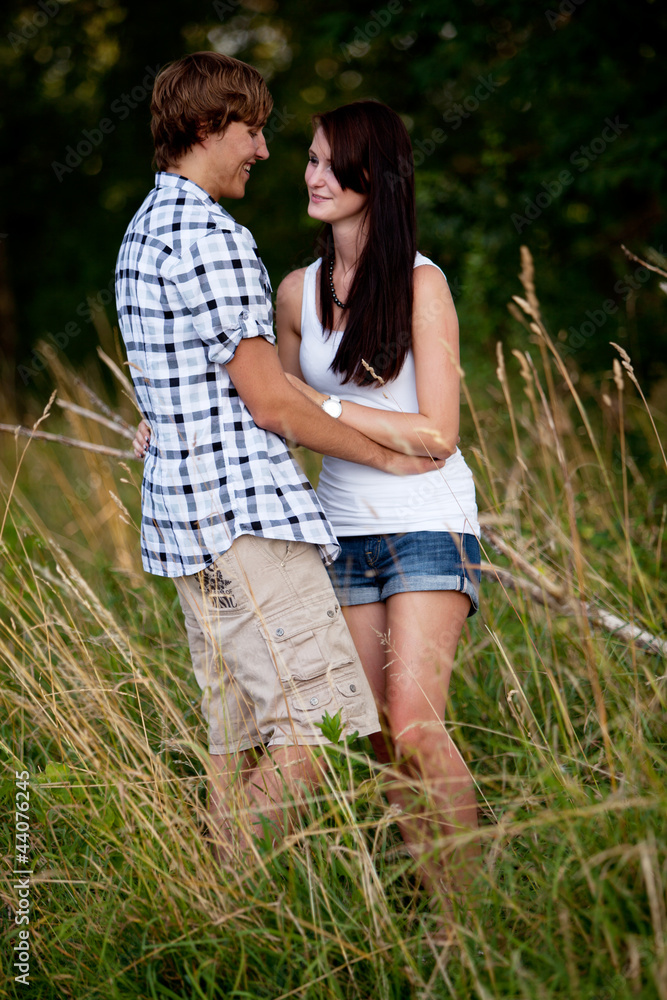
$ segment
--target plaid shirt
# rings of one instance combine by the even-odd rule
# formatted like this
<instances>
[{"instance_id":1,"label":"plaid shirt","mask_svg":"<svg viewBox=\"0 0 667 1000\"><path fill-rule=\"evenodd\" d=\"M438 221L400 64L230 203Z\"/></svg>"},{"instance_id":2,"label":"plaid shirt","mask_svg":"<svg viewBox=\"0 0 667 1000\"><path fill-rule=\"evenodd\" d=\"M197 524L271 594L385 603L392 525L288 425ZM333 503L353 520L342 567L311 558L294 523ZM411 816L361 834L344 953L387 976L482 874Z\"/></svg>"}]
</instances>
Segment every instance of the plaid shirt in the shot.
<instances>
[{"instance_id":1,"label":"plaid shirt","mask_svg":"<svg viewBox=\"0 0 667 1000\"><path fill-rule=\"evenodd\" d=\"M140 408L152 431L142 485L142 559L147 572L170 577L195 574L230 547L235 538L246 533L275 539L298 540L318 544L326 562L338 555L339 547L312 488L281 437L258 427L232 384L225 367L242 339L261 336L273 344L271 285L252 236L195 183L174 173L158 172L155 186L131 221L121 245L116 268L116 297L119 320Z\"/></svg>"}]
</instances>

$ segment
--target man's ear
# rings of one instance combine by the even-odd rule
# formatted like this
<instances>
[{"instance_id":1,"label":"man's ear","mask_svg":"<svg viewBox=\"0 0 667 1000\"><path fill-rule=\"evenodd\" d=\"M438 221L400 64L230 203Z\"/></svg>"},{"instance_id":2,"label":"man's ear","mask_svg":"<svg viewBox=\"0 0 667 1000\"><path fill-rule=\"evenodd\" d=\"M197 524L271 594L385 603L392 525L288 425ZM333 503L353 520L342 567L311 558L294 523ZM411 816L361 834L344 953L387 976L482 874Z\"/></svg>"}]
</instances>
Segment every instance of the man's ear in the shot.
<instances>
[{"instance_id":1,"label":"man's ear","mask_svg":"<svg viewBox=\"0 0 667 1000\"><path fill-rule=\"evenodd\" d=\"M207 148L209 140L216 140L222 137L228 129L229 121L223 128L218 131L206 131L205 127L202 123L197 129L198 142L205 148Z\"/></svg>"},{"instance_id":2,"label":"man's ear","mask_svg":"<svg viewBox=\"0 0 667 1000\"><path fill-rule=\"evenodd\" d=\"M199 123L196 130L197 142L203 143L210 137L210 133L206 131L206 129L203 123Z\"/></svg>"}]
</instances>

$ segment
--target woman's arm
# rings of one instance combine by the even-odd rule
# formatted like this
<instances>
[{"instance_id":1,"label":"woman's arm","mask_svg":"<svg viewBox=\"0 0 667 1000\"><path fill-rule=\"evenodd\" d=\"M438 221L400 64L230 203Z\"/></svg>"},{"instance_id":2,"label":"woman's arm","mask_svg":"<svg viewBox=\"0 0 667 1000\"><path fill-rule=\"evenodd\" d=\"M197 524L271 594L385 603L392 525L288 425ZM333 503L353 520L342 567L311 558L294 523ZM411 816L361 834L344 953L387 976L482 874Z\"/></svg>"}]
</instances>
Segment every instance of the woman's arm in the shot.
<instances>
[{"instance_id":1,"label":"woman's arm","mask_svg":"<svg viewBox=\"0 0 667 1000\"><path fill-rule=\"evenodd\" d=\"M415 365L419 413L393 412L344 401L340 420L386 447L409 454L447 458L456 451L459 432L459 361L458 320L448 284L439 269L429 265L416 267L414 274L414 301L412 323L412 347ZM328 398L311 387L292 381L317 404ZM391 398L391 385L377 390ZM300 379L300 373L290 369Z\"/></svg>"},{"instance_id":2,"label":"woman's arm","mask_svg":"<svg viewBox=\"0 0 667 1000\"><path fill-rule=\"evenodd\" d=\"M284 371L289 375L293 375L302 380L303 376L300 367L299 354L301 342L301 306L302 302L305 268L301 268L289 274L280 284L276 298L276 327L278 354Z\"/></svg>"}]
</instances>

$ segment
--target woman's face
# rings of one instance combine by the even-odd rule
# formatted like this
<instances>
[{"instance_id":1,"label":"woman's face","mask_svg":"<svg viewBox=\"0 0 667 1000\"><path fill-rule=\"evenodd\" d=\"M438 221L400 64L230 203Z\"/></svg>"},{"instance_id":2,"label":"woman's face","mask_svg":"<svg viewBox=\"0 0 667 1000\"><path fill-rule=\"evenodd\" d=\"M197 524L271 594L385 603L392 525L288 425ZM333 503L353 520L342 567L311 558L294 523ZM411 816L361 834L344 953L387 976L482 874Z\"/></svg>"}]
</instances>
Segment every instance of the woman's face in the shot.
<instances>
[{"instance_id":1,"label":"woman's face","mask_svg":"<svg viewBox=\"0 0 667 1000\"><path fill-rule=\"evenodd\" d=\"M368 201L368 195L356 192L349 188L343 189L334 175L330 162L331 150L322 129L317 128L309 152L309 158L305 176L309 197L308 214L313 218L326 223L335 223L347 220L360 221Z\"/></svg>"}]
</instances>

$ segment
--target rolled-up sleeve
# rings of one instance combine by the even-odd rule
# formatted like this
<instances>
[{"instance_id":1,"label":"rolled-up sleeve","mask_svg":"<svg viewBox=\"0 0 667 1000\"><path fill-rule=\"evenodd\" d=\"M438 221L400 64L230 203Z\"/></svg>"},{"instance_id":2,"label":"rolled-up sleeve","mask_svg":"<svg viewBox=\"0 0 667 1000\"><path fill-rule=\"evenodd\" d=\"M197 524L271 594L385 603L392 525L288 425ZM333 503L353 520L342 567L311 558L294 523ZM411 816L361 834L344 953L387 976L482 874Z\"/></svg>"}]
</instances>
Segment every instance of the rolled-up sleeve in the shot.
<instances>
[{"instance_id":1,"label":"rolled-up sleeve","mask_svg":"<svg viewBox=\"0 0 667 1000\"><path fill-rule=\"evenodd\" d=\"M165 269L162 277L173 282L191 316L194 329L206 346L208 362L226 364L231 361L238 345L242 339L262 336L270 342L275 342L271 298L271 288L267 272L256 252L254 243L242 234L218 230L199 239Z\"/></svg>"}]
</instances>

